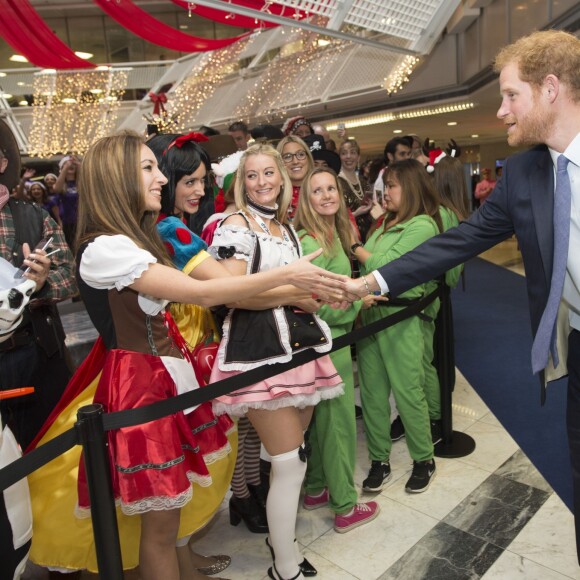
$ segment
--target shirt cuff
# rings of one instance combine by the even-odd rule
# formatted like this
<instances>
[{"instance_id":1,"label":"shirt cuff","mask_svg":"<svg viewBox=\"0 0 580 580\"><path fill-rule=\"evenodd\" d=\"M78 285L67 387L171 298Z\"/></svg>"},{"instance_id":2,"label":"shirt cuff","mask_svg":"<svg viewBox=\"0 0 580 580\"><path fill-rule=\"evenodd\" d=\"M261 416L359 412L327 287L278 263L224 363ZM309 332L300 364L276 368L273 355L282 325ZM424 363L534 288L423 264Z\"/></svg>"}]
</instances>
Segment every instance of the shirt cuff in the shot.
<instances>
[{"instance_id":1,"label":"shirt cuff","mask_svg":"<svg viewBox=\"0 0 580 580\"><path fill-rule=\"evenodd\" d=\"M374 276L374 277L381 290L382 295L383 294L388 294L389 292L389 288L385 280L378 271L379 270L375 270L370 273Z\"/></svg>"}]
</instances>

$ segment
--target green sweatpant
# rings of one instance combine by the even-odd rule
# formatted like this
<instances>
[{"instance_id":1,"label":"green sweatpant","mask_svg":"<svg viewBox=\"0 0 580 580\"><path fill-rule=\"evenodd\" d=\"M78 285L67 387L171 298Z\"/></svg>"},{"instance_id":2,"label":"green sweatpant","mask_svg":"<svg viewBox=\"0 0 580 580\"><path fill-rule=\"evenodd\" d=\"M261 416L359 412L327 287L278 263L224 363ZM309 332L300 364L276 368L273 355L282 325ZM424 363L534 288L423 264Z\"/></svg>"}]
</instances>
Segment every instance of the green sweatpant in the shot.
<instances>
[{"instance_id":1,"label":"green sweatpant","mask_svg":"<svg viewBox=\"0 0 580 580\"><path fill-rule=\"evenodd\" d=\"M429 414L424 388L424 369L423 362L424 340L421 321L416 315L357 343L359 380L364 423L370 460L385 461L389 460L392 446L390 435L390 411L389 397L392 390L404 426L407 445L412 459L416 461L425 461L433 458L433 446L431 438ZM385 317L398 310L397 308L374 307L362 312L363 322L367 324L379 318Z\"/></svg>"},{"instance_id":2,"label":"green sweatpant","mask_svg":"<svg viewBox=\"0 0 580 580\"><path fill-rule=\"evenodd\" d=\"M315 408L313 420L309 428L309 441L312 447L312 454L308 461L305 483L306 494L316 495L328 486L330 497L329 505L333 512L340 514L348 512L357 502L358 497L354 482L354 473L356 458L356 444L357 440L354 392L354 382L350 347L346 347L331 354L331 358L345 385L343 396L321 401ZM333 339L345 332L336 333L336 327L331 327Z\"/></svg>"}]
</instances>

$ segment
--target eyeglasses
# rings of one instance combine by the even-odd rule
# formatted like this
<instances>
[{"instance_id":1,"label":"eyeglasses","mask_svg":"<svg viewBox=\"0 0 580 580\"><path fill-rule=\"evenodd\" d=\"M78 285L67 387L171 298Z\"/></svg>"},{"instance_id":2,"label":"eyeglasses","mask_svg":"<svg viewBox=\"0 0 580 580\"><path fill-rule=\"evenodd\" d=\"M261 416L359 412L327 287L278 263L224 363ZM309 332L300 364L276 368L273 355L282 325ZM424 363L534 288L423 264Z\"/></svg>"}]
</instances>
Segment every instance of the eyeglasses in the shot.
<instances>
[{"instance_id":1,"label":"eyeglasses","mask_svg":"<svg viewBox=\"0 0 580 580\"><path fill-rule=\"evenodd\" d=\"M281 155L282 159L285 164L288 164L292 162L294 158L299 161L306 159L307 155L307 154L304 150L300 150L295 153L286 153Z\"/></svg>"}]
</instances>

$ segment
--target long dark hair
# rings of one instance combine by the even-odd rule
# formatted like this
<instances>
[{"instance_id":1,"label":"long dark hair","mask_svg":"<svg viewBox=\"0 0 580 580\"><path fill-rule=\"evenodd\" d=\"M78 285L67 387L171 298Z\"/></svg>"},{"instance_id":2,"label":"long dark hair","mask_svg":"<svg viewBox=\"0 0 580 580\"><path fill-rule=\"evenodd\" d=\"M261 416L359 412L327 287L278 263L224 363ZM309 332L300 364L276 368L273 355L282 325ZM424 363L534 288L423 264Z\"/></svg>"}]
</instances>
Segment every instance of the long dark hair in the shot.
<instances>
[{"instance_id":1,"label":"long dark hair","mask_svg":"<svg viewBox=\"0 0 580 580\"><path fill-rule=\"evenodd\" d=\"M176 134L161 134L153 137L147 143L155 155L162 173L168 178L168 183L162 187L161 213L170 216L175 214L175 191L177 183L186 175L193 174L202 164L206 167L207 176L205 188L205 196L201 199L198 211L189 217L189 226L195 233L200 234L206 219L215 212L213 192L209 180L211 167L209 158L205 150L195 141L186 141L179 146L171 144L182 135Z\"/></svg>"},{"instance_id":2,"label":"long dark hair","mask_svg":"<svg viewBox=\"0 0 580 580\"><path fill-rule=\"evenodd\" d=\"M469 216L468 193L464 175L462 162L457 158L446 156L435 164L434 177L435 185L440 197L442 205L453 211L460 222Z\"/></svg>"},{"instance_id":3,"label":"long dark hair","mask_svg":"<svg viewBox=\"0 0 580 580\"><path fill-rule=\"evenodd\" d=\"M423 165L414 159L406 159L389 164L383 174L383 182L386 184L390 176L394 176L401 186L402 191L401 202L397 215L399 223L407 221L419 215L428 215L434 220L440 232L444 231L439 209L440 203L438 194L429 175ZM392 220L389 216L385 220L385 224Z\"/></svg>"}]
</instances>

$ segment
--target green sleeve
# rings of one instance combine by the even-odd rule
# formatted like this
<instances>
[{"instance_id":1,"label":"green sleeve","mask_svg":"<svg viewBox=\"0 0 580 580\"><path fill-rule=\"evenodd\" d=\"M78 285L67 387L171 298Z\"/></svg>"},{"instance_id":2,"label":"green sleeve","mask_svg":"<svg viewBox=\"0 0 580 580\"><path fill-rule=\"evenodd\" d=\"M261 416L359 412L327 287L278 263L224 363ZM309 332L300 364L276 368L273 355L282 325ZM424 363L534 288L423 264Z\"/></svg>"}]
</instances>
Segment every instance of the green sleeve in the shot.
<instances>
[{"instance_id":1,"label":"green sleeve","mask_svg":"<svg viewBox=\"0 0 580 580\"><path fill-rule=\"evenodd\" d=\"M362 301L357 301L345 310L335 309L327 305L323 305L317 313L330 327L334 326L353 323L362 305ZM298 234L299 235L302 248L304 254L312 253L321 247L314 238L305 234L302 229ZM313 264L332 272L337 272L333 267L333 257L322 255L313 260Z\"/></svg>"},{"instance_id":2,"label":"green sleeve","mask_svg":"<svg viewBox=\"0 0 580 580\"><path fill-rule=\"evenodd\" d=\"M384 252L375 252L369 257L365 263L365 271L369 272L375 270L388 263L393 261L412 250L438 233L435 223L432 219L425 216L418 216L405 225L403 230L400 232L399 239ZM395 235L393 232L384 235Z\"/></svg>"}]
</instances>

